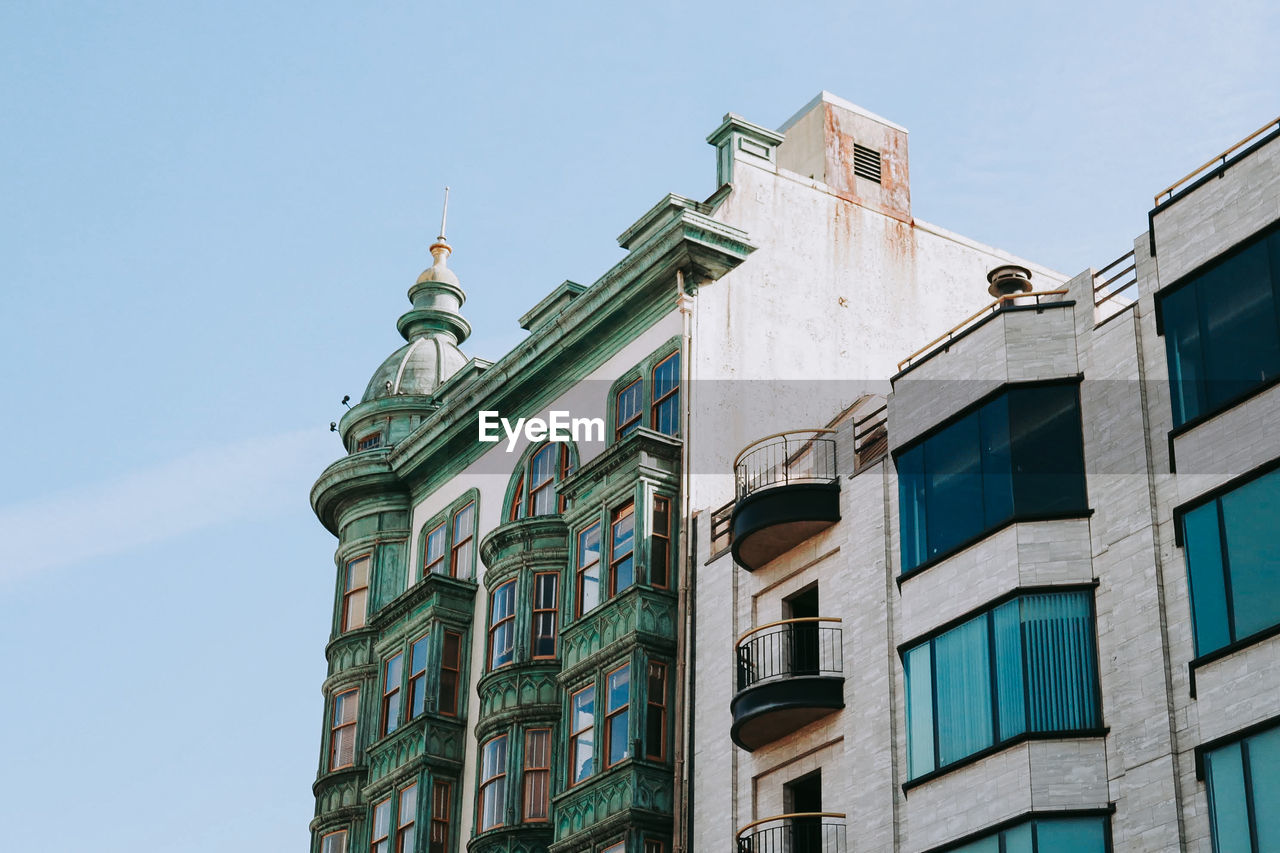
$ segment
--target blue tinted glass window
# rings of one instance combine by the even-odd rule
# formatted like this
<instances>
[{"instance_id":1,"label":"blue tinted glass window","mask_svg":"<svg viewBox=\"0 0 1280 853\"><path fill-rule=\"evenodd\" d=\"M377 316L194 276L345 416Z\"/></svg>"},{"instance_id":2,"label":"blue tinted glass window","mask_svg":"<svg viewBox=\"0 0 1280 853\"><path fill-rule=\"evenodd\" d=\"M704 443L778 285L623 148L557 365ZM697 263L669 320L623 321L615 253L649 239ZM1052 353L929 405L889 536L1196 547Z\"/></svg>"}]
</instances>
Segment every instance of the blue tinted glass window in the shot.
<instances>
[{"instance_id":1,"label":"blue tinted glass window","mask_svg":"<svg viewBox=\"0 0 1280 853\"><path fill-rule=\"evenodd\" d=\"M1101 727L1092 599L1090 591L1023 595L904 652L906 674L908 775L913 779L1028 731L1045 733L1091 731Z\"/></svg>"},{"instance_id":2,"label":"blue tinted glass window","mask_svg":"<svg viewBox=\"0 0 1280 853\"><path fill-rule=\"evenodd\" d=\"M1166 339L1166 351L1172 388L1174 426L1217 411L1261 385L1280 376L1280 326L1277 293L1280 282L1280 230L1220 260L1176 290L1160 298L1158 305Z\"/></svg>"},{"instance_id":3,"label":"blue tinted glass window","mask_svg":"<svg viewBox=\"0 0 1280 853\"><path fill-rule=\"evenodd\" d=\"M1217 853L1232 853L1236 851L1251 851L1247 790L1245 785L1242 743L1235 743L1206 754L1205 758L1206 776L1206 786L1208 794L1213 844Z\"/></svg>"},{"instance_id":4,"label":"blue tinted glass window","mask_svg":"<svg viewBox=\"0 0 1280 853\"><path fill-rule=\"evenodd\" d=\"M960 420L941 429L898 456L902 572L908 572L927 561L940 558L1012 519L1067 515L1086 512L1087 504L1080 422L1078 387L1074 383L1010 388Z\"/></svg>"},{"instance_id":5,"label":"blue tinted glass window","mask_svg":"<svg viewBox=\"0 0 1280 853\"><path fill-rule=\"evenodd\" d=\"M1274 728L1249 738L1248 742L1251 794L1255 807L1254 815L1259 851L1280 850L1280 728Z\"/></svg>"},{"instance_id":6,"label":"blue tinted glass window","mask_svg":"<svg viewBox=\"0 0 1280 853\"><path fill-rule=\"evenodd\" d=\"M1035 818L956 848L952 853L1107 853L1107 820L1104 816L1070 818Z\"/></svg>"},{"instance_id":7,"label":"blue tinted glass window","mask_svg":"<svg viewBox=\"0 0 1280 853\"><path fill-rule=\"evenodd\" d=\"M1280 596L1275 592L1280 586L1280 541L1274 532L1280 524L1280 471L1273 470L1184 513L1181 522L1192 604L1193 626L1197 655L1203 655L1280 625Z\"/></svg>"}]
</instances>

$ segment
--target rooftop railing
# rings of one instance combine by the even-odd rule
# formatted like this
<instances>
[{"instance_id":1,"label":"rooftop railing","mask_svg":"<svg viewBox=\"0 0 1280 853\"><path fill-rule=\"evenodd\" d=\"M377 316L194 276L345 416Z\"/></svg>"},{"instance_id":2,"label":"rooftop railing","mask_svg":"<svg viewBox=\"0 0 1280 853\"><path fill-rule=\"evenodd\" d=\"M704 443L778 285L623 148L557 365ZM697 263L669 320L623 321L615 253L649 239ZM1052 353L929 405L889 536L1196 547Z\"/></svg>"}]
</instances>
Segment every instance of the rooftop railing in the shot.
<instances>
[{"instance_id":1,"label":"rooftop railing","mask_svg":"<svg viewBox=\"0 0 1280 853\"><path fill-rule=\"evenodd\" d=\"M1169 201L1177 191L1214 168L1220 169L1226 167L1228 158L1234 153L1271 129L1280 129L1280 117L1277 117L1233 145L1217 156L1209 160L1177 181L1154 195L1154 202L1157 207L1164 201Z\"/></svg>"},{"instance_id":2,"label":"rooftop railing","mask_svg":"<svg viewBox=\"0 0 1280 853\"><path fill-rule=\"evenodd\" d=\"M736 853L847 853L845 813L806 812L779 815L759 820L744 826L737 834Z\"/></svg>"},{"instance_id":3,"label":"rooftop railing","mask_svg":"<svg viewBox=\"0 0 1280 853\"><path fill-rule=\"evenodd\" d=\"M946 347L950 342L973 326L1007 306L1029 304L1040 305L1043 301L1061 301L1061 297L1069 292L1065 289L1018 293L1001 296L993 302L966 318L951 329L898 363L898 369L900 373L937 349ZM1058 297L1057 299L1049 300L1048 297Z\"/></svg>"},{"instance_id":4,"label":"rooftop railing","mask_svg":"<svg viewBox=\"0 0 1280 853\"><path fill-rule=\"evenodd\" d=\"M824 427L778 433L756 441L740 452L734 462L737 501L763 489L798 483L829 483L837 478L835 431Z\"/></svg>"},{"instance_id":5,"label":"rooftop railing","mask_svg":"<svg viewBox=\"0 0 1280 853\"><path fill-rule=\"evenodd\" d=\"M1093 293L1095 308L1095 322L1098 326L1136 304L1137 288L1136 262L1134 251L1131 250L1094 273Z\"/></svg>"}]
</instances>

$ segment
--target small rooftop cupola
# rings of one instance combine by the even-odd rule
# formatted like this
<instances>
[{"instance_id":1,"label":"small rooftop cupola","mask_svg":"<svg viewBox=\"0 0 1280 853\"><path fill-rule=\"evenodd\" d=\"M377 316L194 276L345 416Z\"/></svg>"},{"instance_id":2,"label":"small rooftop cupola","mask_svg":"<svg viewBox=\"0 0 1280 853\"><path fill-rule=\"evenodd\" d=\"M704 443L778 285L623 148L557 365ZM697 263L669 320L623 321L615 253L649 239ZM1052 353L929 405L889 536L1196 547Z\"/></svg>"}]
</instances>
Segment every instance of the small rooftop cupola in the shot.
<instances>
[{"instance_id":1,"label":"small rooftop cupola","mask_svg":"<svg viewBox=\"0 0 1280 853\"><path fill-rule=\"evenodd\" d=\"M434 263L421 274L407 293L413 306L398 319L397 329L408 343L390 356L372 376L362 401L402 395L425 396L433 394L442 383L466 364L467 359L457 346L471 334L471 326L459 311L466 298L457 275L446 264L452 249L446 239L448 191L446 187L440 234L430 248Z\"/></svg>"}]
</instances>

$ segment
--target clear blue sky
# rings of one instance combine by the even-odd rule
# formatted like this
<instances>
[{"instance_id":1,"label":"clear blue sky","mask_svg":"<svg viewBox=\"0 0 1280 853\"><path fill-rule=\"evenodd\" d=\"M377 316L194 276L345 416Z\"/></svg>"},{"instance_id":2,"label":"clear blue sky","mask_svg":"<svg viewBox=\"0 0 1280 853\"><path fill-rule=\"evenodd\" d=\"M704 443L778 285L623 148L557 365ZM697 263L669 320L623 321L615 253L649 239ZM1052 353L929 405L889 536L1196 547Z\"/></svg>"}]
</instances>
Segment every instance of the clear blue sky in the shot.
<instances>
[{"instance_id":1,"label":"clear blue sky","mask_svg":"<svg viewBox=\"0 0 1280 853\"><path fill-rule=\"evenodd\" d=\"M1034 12L1032 3L626 4L9 2L0 8L0 369L5 410L0 527L0 822L5 849L28 851L305 851L319 741L334 541L313 518L306 499L312 479L342 449L326 428L400 340L393 327L438 226L440 186L453 185L449 231L475 334L463 349L493 360L522 337L515 319L564 278L591 283L622 255L613 238L668 191L699 197L714 190L714 151L702 141L728 110L775 127L823 87L910 128L913 208L918 217L1070 273L1112 260L1144 229L1152 193L1280 112L1280 24L1274 3L1072 3Z\"/></svg>"}]
</instances>

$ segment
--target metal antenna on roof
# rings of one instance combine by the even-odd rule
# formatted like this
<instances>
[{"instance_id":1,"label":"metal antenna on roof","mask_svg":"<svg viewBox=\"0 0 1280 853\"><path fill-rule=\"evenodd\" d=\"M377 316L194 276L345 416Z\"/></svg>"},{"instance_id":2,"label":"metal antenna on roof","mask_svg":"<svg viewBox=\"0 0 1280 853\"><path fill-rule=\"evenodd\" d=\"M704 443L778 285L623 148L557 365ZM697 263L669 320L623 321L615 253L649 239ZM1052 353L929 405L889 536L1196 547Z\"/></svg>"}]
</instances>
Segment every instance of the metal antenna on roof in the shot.
<instances>
[{"instance_id":1,"label":"metal antenna on roof","mask_svg":"<svg viewBox=\"0 0 1280 853\"><path fill-rule=\"evenodd\" d=\"M444 198L440 234L438 239L441 241L445 241L448 202L449 196L449 188L447 185L444 189Z\"/></svg>"}]
</instances>

